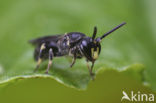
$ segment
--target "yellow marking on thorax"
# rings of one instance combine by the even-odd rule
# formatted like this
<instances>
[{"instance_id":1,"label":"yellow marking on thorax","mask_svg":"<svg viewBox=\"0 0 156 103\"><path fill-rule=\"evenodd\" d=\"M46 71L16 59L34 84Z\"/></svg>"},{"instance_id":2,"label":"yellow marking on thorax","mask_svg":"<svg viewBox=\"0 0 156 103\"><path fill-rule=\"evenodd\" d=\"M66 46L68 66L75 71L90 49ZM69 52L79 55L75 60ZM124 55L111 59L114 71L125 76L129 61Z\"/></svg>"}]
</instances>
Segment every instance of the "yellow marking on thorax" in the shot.
<instances>
[{"instance_id":1,"label":"yellow marking on thorax","mask_svg":"<svg viewBox=\"0 0 156 103\"><path fill-rule=\"evenodd\" d=\"M43 43L40 48L40 50L42 50L46 48L45 45L45 43Z\"/></svg>"},{"instance_id":2,"label":"yellow marking on thorax","mask_svg":"<svg viewBox=\"0 0 156 103\"><path fill-rule=\"evenodd\" d=\"M70 46L70 40L68 36L67 37L67 45Z\"/></svg>"},{"instance_id":3,"label":"yellow marking on thorax","mask_svg":"<svg viewBox=\"0 0 156 103\"><path fill-rule=\"evenodd\" d=\"M67 45L70 46L70 39L67 32L64 34L67 38Z\"/></svg>"}]
</instances>

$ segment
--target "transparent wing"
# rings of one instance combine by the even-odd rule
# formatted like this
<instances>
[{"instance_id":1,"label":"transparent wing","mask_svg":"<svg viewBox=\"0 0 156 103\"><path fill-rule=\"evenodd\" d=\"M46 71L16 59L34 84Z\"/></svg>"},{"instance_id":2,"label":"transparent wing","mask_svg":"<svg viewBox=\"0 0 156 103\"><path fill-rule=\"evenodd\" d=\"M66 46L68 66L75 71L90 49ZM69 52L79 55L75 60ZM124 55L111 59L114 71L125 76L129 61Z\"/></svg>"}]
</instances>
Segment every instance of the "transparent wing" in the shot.
<instances>
[{"instance_id":1,"label":"transparent wing","mask_svg":"<svg viewBox=\"0 0 156 103\"><path fill-rule=\"evenodd\" d=\"M63 35L53 35L51 36L46 36L34 39L30 40L29 43L31 43L33 45L42 44L44 42L52 42L50 41L57 42L61 37L62 39Z\"/></svg>"}]
</instances>

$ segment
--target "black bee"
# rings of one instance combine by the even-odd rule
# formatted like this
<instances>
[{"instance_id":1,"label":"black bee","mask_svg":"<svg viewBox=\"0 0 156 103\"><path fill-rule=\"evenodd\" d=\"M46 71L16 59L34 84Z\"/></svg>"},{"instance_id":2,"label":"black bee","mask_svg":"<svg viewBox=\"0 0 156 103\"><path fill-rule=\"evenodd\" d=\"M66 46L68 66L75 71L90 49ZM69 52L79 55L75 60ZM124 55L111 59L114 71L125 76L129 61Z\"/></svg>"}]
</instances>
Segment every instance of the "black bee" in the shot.
<instances>
[{"instance_id":1,"label":"black bee","mask_svg":"<svg viewBox=\"0 0 156 103\"><path fill-rule=\"evenodd\" d=\"M37 65L35 71L38 69L42 61L49 59L48 67L47 68L46 72L47 74L49 70L52 63L53 58L56 57L67 56L65 55L72 56L73 58L73 60L70 66L71 67L73 66L77 58L80 58L85 57L87 62L87 66L89 70L90 75L93 77L94 73L92 71L94 64L97 59L99 55L101 50L101 46L100 43L104 37L105 37L125 24L126 24L125 22L117 26L111 30L100 37L96 38L97 29L95 26L94 29L92 37L88 37L84 34L80 32L74 32L66 33L63 35L57 35L47 36L35 39L30 41L31 44L35 45L34 58L37 62ZM88 64L89 61L92 62L92 66L90 68Z\"/></svg>"}]
</instances>

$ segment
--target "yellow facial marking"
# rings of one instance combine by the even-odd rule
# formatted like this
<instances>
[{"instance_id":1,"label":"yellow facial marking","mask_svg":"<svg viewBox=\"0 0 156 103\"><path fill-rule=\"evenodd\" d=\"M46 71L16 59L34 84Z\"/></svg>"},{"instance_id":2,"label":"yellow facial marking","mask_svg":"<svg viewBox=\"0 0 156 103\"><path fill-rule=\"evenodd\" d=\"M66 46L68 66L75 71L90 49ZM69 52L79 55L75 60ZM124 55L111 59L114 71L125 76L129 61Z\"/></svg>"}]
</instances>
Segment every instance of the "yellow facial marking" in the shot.
<instances>
[{"instance_id":1,"label":"yellow facial marking","mask_svg":"<svg viewBox=\"0 0 156 103\"><path fill-rule=\"evenodd\" d=\"M97 59L99 55L99 49L98 46L96 51L94 51L94 48L91 48L91 52L92 56L93 59Z\"/></svg>"}]
</instances>

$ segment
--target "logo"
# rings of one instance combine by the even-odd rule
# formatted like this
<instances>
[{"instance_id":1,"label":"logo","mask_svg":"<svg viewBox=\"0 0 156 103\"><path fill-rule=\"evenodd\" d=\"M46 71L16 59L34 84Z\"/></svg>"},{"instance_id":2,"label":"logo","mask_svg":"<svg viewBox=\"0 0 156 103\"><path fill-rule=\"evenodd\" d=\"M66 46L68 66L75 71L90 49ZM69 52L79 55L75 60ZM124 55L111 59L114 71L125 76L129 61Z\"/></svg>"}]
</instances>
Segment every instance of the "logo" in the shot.
<instances>
[{"instance_id":1,"label":"logo","mask_svg":"<svg viewBox=\"0 0 156 103\"><path fill-rule=\"evenodd\" d=\"M154 100L154 94L149 94L141 93L139 90L136 94L134 91L130 91L132 92L128 95L125 91L121 92L123 93L123 95L121 99L121 101L125 100L132 101L145 101L149 102L147 101L151 102L149 101L153 102Z\"/></svg>"}]
</instances>

